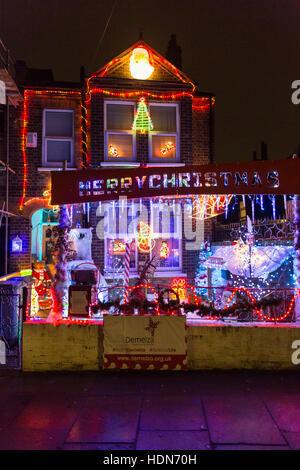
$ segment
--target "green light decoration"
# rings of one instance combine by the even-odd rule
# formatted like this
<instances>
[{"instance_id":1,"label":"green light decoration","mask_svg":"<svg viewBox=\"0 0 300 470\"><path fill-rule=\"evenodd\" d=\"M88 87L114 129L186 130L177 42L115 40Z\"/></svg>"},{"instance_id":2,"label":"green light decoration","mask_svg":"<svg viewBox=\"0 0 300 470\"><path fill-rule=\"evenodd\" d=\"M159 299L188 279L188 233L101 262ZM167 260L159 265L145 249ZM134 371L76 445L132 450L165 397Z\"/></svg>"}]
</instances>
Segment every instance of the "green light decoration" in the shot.
<instances>
[{"instance_id":1,"label":"green light decoration","mask_svg":"<svg viewBox=\"0 0 300 470\"><path fill-rule=\"evenodd\" d=\"M153 130L153 124L144 97L141 97L139 100L137 109L132 126L132 130L140 131L140 133L146 133L144 132Z\"/></svg>"}]
</instances>

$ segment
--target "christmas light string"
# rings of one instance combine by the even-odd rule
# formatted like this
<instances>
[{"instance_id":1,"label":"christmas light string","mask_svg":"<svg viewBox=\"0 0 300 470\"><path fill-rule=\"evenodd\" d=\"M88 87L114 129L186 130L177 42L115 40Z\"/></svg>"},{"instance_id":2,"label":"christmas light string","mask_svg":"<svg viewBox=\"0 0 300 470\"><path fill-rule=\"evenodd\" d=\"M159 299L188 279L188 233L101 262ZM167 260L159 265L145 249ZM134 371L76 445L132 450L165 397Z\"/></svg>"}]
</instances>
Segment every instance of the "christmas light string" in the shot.
<instances>
[{"instance_id":1,"label":"christmas light string","mask_svg":"<svg viewBox=\"0 0 300 470\"><path fill-rule=\"evenodd\" d=\"M19 210L22 210L24 206L26 194L27 187L28 171L28 167L26 150L27 138L28 113L28 92L27 90L24 91L24 95L23 112L22 119L21 142L21 147L23 162L23 175L22 190L22 194L19 207Z\"/></svg>"},{"instance_id":2,"label":"christmas light string","mask_svg":"<svg viewBox=\"0 0 300 470\"><path fill-rule=\"evenodd\" d=\"M81 98L81 92L76 90L68 90L46 89L41 90L29 89L24 89L24 96L23 109L21 121L21 148L23 164L23 171L22 194L19 205L19 210L22 211L25 204L25 200L27 192L28 178L28 167L27 152L26 148L27 144L28 120L28 99L35 96L42 97L46 97L50 95L55 95L55 98L64 98L70 96Z\"/></svg>"},{"instance_id":3,"label":"christmas light string","mask_svg":"<svg viewBox=\"0 0 300 470\"><path fill-rule=\"evenodd\" d=\"M196 87L192 81L182 72L175 66L166 59L144 43L144 41L140 41L131 46L131 48L123 53L121 57L116 57L109 62L101 69L93 73L89 78L101 78L107 75L110 70L116 65L121 65L128 62L128 55L136 49L141 48L145 49L148 53L150 58L150 62L154 65L154 61L160 62L164 68L169 69L174 73L181 82L189 84L192 88L193 92ZM155 57L155 59L152 58Z\"/></svg>"},{"instance_id":4,"label":"christmas light string","mask_svg":"<svg viewBox=\"0 0 300 470\"><path fill-rule=\"evenodd\" d=\"M144 96L139 99L137 110L135 114L134 120L132 125L132 129L140 131L142 133L153 130L153 125L146 102Z\"/></svg>"}]
</instances>

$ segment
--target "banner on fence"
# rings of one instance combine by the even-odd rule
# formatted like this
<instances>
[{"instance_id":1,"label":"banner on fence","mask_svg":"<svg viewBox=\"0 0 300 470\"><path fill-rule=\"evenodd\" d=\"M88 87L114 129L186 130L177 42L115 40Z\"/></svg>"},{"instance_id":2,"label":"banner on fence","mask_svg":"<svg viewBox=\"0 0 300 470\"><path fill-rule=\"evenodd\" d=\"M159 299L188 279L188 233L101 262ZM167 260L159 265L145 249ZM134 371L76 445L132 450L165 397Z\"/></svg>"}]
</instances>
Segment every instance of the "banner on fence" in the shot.
<instances>
[{"instance_id":1,"label":"banner on fence","mask_svg":"<svg viewBox=\"0 0 300 470\"><path fill-rule=\"evenodd\" d=\"M143 315L104 315L103 330L103 368L128 369L187 370L187 349L186 316Z\"/></svg>"}]
</instances>

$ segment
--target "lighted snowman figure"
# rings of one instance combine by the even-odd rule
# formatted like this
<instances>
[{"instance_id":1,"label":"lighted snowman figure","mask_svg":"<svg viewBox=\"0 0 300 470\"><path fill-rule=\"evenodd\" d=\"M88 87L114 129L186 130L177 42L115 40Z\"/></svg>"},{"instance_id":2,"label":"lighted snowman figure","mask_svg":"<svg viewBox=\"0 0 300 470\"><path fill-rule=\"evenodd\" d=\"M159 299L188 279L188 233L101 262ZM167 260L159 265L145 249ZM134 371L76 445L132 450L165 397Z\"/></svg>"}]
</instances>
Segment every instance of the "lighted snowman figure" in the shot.
<instances>
[{"instance_id":1,"label":"lighted snowman figure","mask_svg":"<svg viewBox=\"0 0 300 470\"><path fill-rule=\"evenodd\" d=\"M148 50L143 47L138 47L134 49L130 58L130 71L133 78L142 80L144 79L148 79L154 71L154 67L150 63L150 59Z\"/></svg>"}]
</instances>

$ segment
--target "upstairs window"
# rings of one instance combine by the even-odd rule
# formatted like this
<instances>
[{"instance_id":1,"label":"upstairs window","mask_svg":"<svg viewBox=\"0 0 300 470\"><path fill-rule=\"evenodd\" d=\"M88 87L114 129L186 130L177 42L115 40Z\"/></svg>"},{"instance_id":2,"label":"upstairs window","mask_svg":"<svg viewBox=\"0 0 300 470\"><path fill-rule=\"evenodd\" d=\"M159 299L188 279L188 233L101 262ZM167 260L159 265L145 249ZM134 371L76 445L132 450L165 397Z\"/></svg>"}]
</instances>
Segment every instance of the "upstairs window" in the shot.
<instances>
[{"instance_id":1,"label":"upstairs window","mask_svg":"<svg viewBox=\"0 0 300 470\"><path fill-rule=\"evenodd\" d=\"M67 161L67 166L70 167L74 166L74 115L72 110L48 110L44 110L43 135L43 165L53 167L61 167L62 162Z\"/></svg>"},{"instance_id":2,"label":"upstairs window","mask_svg":"<svg viewBox=\"0 0 300 470\"><path fill-rule=\"evenodd\" d=\"M153 124L153 130L149 134L149 162L158 162L162 163L167 162L175 162L180 160L179 141L179 124L178 105L173 103L162 104L160 103L150 103L150 114Z\"/></svg>"},{"instance_id":3,"label":"upstairs window","mask_svg":"<svg viewBox=\"0 0 300 470\"><path fill-rule=\"evenodd\" d=\"M105 102L105 161L111 161L115 162L126 161L135 161L135 134L132 129L132 125L134 118L135 107L134 103L124 102L109 102Z\"/></svg>"}]
</instances>

